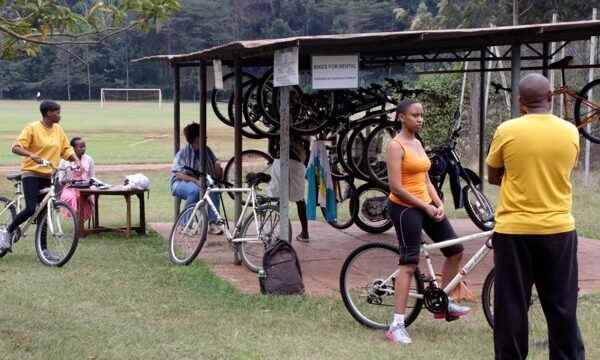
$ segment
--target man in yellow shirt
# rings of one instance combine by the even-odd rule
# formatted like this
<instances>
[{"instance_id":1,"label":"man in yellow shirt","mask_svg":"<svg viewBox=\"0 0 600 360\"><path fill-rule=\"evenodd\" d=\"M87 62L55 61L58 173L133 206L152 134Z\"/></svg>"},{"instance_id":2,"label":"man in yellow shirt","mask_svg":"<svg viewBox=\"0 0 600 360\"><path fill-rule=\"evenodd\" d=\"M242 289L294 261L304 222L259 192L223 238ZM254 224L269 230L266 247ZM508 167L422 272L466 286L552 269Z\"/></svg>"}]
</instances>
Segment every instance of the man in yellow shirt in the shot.
<instances>
[{"instance_id":1,"label":"man in yellow shirt","mask_svg":"<svg viewBox=\"0 0 600 360\"><path fill-rule=\"evenodd\" d=\"M552 92L548 80L540 74L530 74L522 78L519 84L519 103L527 108L527 115L504 122L498 127L494 135L486 162L488 166L488 180L491 184L500 185L500 194L496 214L496 226L493 238L495 262L494 329L495 359L526 359L528 352L528 307L534 283L547 320L550 359L585 359L585 352L576 317L578 284L577 240L574 219L571 214L572 200L571 172L577 161L579 153L579 135L574 125L551 114Z\"/></svg>"},{"instance_id":2,"label":"man in yellow shirt","mask_svg":"<svg viewBox=\"0 0 600 360\"><path fill-rule=\"evenodd\" d=\"M81 163L70 144L62 128L58 124L61 119L61 108L59 104L50 100L45 100L40 103L41 120L27 124L13 144L12 153L23 157L21 168L24 193L26 206L5 229L0 229L0 249L12 252L12 233L16 228L34 214L36 206L41 199L39 195L40 190L50 186L51 168L39 166L45 159L56 167L61 159L73 161L81 169Z\"/></svg>"}]
</instances>

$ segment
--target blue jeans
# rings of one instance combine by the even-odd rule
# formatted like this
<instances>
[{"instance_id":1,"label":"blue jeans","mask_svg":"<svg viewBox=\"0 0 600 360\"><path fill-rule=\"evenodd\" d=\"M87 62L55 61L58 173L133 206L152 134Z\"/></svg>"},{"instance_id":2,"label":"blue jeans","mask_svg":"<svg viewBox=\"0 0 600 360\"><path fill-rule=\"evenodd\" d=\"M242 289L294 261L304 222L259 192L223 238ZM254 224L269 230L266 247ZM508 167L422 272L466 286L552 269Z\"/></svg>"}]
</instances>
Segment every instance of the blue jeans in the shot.
<instances>
[{"instance_id":1,"label":"blue jeans","mask_svg":"<svg viewBox=\"0 0 600 360\"><path fill-rule=\"evenodd\" d=\"M188 181L180 181L172 190L172 194L177 197L185 199L185 207L194 204L200 200L201 195L203 196L202 189L196 184L192 182ZM218 212L220 205L219 193L214 192L209 194L211 200L215 206ZM209 223L215 222L217 218L217 214L213 212L209 206L208 208L208 219Z\"/></svg>"}]
</instances>

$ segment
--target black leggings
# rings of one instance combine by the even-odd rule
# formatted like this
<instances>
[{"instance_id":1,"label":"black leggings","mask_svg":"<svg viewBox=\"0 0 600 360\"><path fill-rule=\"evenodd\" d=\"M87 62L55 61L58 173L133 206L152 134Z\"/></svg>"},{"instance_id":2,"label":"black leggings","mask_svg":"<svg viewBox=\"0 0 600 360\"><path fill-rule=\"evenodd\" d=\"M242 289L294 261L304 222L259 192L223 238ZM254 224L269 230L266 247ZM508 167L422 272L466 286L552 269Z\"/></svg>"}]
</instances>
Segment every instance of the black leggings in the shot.
<instances>
[{"instance_id":1,"label":"black leggings","mask_svg":"<svg viewBox=\"0 0 600 360\"><path fill-rule=\"evenodd\" d=\"M51 184L50 178L33 176L27 176L22 179L23 188L26 207L25 209L18 213L11 224L7 226L7 231L12 232L20 225L29 219L34 214L37 204L44 198L45 194L39 194L40 190L49 187Z\"/></svg>"},{"instance_id":2,"label":"black leggings","mask_svg":"<svg viewBox=\"0 0 600 360\"><path fill-rule=\"evenodd\" d=\"M446 216L442 221L437 222L432 219L422 210L418 208L409 208L394 203L388 199L387 204L388 213L396 231L400 249L400 254L399 265L412 264L418 264L420 251L421 233L423 231L435 242L453 239L458 237ZM451 245L440 249L445 257L449 257L456 254L463 252L464 248L462 244Z\"/></svg>"}]
</instances>

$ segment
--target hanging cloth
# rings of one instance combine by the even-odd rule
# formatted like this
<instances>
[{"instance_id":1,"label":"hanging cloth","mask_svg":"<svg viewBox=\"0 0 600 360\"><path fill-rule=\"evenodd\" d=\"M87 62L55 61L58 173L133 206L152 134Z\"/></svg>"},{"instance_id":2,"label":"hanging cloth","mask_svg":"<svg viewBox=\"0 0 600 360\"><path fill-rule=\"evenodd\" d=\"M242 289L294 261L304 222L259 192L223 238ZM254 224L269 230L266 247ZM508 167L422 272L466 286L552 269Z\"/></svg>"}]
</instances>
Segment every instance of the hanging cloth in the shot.
<instances>
[{"instance_id":1,"label":"hanging cloth","mask_svg":"<svg viewBox=\"0 0 600 360\"><path fill-rule=\"evenodd\" d=\"M308 220L316 220L316 204L325 209L325 217L327 221L334 221L336 218L336 205L332 179L328 156L323 140L316 140L311 150L308 165L306 172L306 178L308 182L307 215Z\"/></svg>"}]
</instances>

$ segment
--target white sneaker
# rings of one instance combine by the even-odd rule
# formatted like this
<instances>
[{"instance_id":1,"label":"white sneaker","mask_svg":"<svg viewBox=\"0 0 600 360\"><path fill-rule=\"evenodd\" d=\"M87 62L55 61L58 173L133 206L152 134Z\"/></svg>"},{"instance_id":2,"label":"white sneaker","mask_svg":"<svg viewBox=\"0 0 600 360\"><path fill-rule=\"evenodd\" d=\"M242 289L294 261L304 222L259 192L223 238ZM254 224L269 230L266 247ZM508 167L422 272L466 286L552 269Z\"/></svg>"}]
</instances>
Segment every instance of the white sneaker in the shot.
<instances>
[{"instance_id":1,"label":"white sneaker","mask_svg":"<svg viewBox=\"0 0 600 360\"><path fill-rule=\"evenodd\" d=\"M450 303L449 301L447 312L449 316L455 317L459 317L467 314L471 312L471 308L466 306L462 306L458 304L453 301L451 301ZM440 313L435 313L434 316L435 319L444 319L446 318L446 314L447 313L444 312Z\"/></svg>"},{"instance_id":2,"label":"white sneaker","mask_svg":"<svg viewBox=\"0 0 600 360\"><path fill-rule=\"evenodd\" d=\"M7 230L3 228L4 229L0 229L0 249L7 250L5 251L11 252L12 250L12 233L8 232Z\"/></svg>"},{"instance_id":3,"label":"white sneaker","mask_svg":"<svg viewBox=\"0 0 600 360\"><path fill-rule=\"evenodd\" d=\"M223 234L223 230L218 225L214 223L210 223L209 225L208 232L211 234L215 235L219 235Z\"/></svg>"},{"instance_id":4,"label":"white sneaker","mask_svg":"<svg viewBox=\"0 0 600 360\"><path fill-rule=\"evenodd\" d=\"M397 325L392 325L389 329L386 334L387 339L391 341L395 344L411 344L412 340L406 330L404 324L399 324Z\"/></svg>"}]
</instances>

